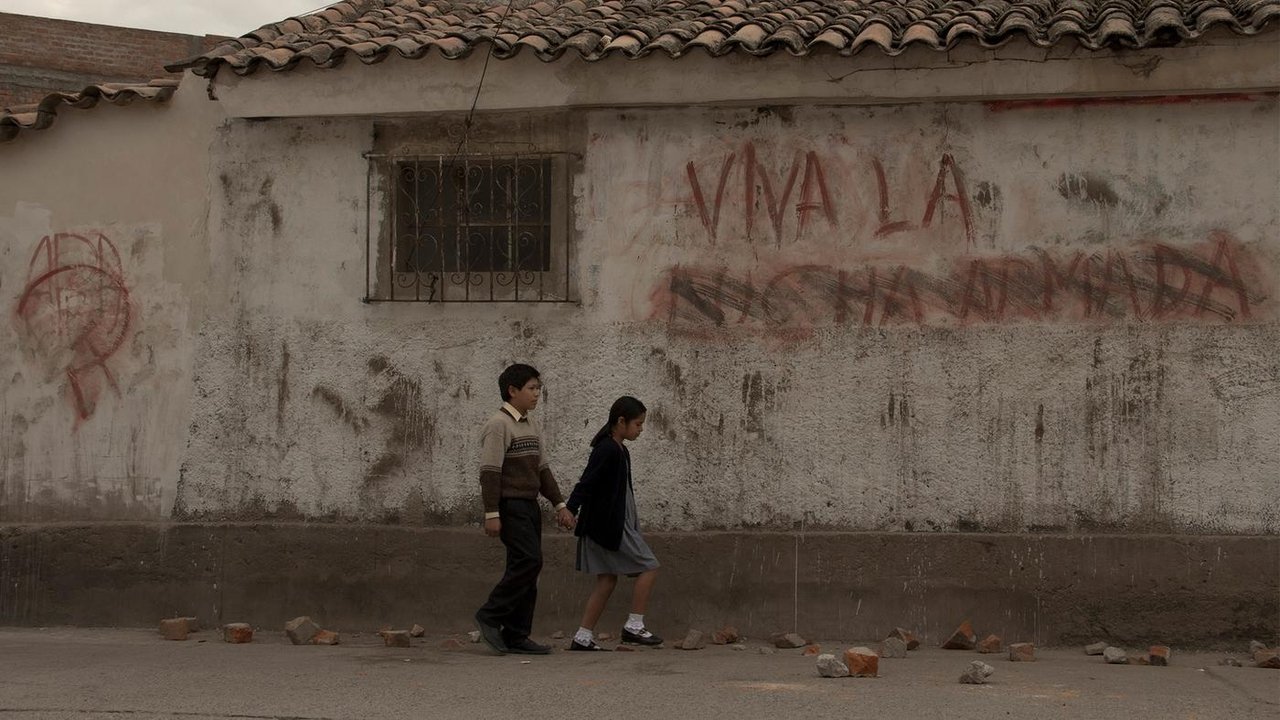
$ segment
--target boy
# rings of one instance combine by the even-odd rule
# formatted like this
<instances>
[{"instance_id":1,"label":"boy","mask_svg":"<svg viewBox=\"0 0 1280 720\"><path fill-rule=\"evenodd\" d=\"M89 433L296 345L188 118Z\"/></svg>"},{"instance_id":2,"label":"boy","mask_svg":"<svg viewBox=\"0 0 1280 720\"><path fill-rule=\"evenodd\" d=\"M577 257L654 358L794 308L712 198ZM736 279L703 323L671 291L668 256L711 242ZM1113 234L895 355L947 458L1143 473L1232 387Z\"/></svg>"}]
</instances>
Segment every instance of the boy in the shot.
<instances>
[{"instance_id":1,"label":"boy","mask_svg":"<svg viewBox=\"0 0 1280 720\"><path fill-rule=\"evenodd\" d=\"M515 364L506 368L498 379L504 405L484 424L481 434L480 482L485 514L484 533L491 537L500 537L507 551L505 573L475 617L482 639L498 653L549 654L552 648L530 640L537 591L536 584L542 565L541 542L541 513L537 498L540 493L555 506L558 524L571 529L575 522L542 453L539 427L528 415L538 404L542 388L538 371L529 365Z\"/></svg>"}]
</instances>

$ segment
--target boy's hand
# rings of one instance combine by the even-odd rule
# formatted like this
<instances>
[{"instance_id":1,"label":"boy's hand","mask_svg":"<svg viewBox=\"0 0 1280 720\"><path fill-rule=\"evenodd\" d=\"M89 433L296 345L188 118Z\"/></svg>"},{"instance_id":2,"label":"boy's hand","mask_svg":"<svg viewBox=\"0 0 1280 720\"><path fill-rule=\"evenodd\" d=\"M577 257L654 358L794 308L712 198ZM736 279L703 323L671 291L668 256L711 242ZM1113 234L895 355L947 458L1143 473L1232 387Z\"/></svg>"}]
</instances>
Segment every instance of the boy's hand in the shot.
<instances>
[{"instance_id":1,"label":"boy's hand","mask_svg":"<svg viewBox=\"0 0 1280 720\"><path fill-rule=\"evenodd\" d=\"M576 522L576 518L567 508L561 508L557 513L557 521L560 526L567 530L575 528Z\"/></svg>"},{"instance_id":2,"label":"boy's hand","mask_svg":"<svg viewBox=\"0 0 1280 720\"><path fill-rule=\"evenodd\" d=\"M496 517L492 518L486 519L483 526L484 532L488 537L499 537L501 529L501 519Z\"/></svg>"}]
</instances>

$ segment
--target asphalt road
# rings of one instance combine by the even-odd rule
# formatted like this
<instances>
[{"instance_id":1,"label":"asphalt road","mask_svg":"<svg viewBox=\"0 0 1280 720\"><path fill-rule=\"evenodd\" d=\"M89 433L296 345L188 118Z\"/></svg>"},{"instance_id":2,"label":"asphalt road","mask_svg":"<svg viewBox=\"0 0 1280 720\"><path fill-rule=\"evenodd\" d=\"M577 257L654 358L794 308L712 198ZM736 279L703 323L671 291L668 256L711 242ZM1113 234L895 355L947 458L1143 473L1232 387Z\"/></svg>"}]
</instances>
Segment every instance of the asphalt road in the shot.
<instances>
[{"instance_id":1,"label":"asphalt road","mask_svg":"<svg viewBox=\"0 0 1280 720\"><path fill-rule=\"evenodd\" d=\"M1077 649L1039 650L1037 663L1012 663L1002 657L933 649L914 650L907 659L882 659L878 679L827 679L817 676L814 659L794 649L762 655L761 642L748 639L742 651L715 645L696 651L664 649L603 653L558 652L543 657L494 656L480 645L466 643L459 649L444 649L445 636L428 636L406 649L385 648L376 634L345 635L339 647L291 646L282 633L260 631L251 645L225 645L217 634L203 631L182 642L163 641L156 632L132 629L0 629L0 718L150 720L154 718L285 718L305 720L407 718L693 718L697 720L853 717L885 719L1100 718L1144 717L1177 720L1280 717L1280 671L1217 665L1226 654L1175 651L1169 667L1112 666ZM997 669L989 685L960 685L957 678L972 659L984 659ZM838 653L854 643L824 642L824 650Z\"/></svg>"}]
</instances>

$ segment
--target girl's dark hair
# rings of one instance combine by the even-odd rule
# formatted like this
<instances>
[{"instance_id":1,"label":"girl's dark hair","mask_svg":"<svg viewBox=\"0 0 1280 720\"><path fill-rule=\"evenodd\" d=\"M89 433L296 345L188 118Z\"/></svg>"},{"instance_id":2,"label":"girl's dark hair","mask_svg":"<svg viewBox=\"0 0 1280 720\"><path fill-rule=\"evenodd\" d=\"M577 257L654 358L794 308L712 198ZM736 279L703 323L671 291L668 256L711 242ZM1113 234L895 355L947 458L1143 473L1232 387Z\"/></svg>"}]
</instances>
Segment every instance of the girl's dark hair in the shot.
<instances>
[{"instance_id":1,"label":"girl's dark hair","mask_svg":"<svg viewBox=\"0 0 1280 720\"><path fill-rule=\"evenodd\" d=\"M629 422L646 413L646 406L639 400L630 396L622 396L617 399L610 408L608 421L593 438L590 444L593 448L611 435L612 430L618 419L622 419Z\"/></svg>"}]
</instances>

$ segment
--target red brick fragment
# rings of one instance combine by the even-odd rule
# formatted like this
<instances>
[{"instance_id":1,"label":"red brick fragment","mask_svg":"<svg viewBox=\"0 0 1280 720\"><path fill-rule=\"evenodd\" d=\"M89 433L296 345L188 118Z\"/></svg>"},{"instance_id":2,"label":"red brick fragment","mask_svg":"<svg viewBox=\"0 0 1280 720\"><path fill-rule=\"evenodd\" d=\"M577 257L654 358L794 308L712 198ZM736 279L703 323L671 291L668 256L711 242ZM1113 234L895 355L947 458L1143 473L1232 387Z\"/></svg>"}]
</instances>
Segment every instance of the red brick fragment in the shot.
<instances>
[{"instance_id":1,"label":"red brick fragment","mask_svg":"<svg viewBox=\"0 0 1280 720\"><path fill-rule=\"evenodd\" d=\"M1035 662L1035 651L1033 643L1014 643L1008 646L1009 660L1013 662Z\"/></svg>"},{"instance_id":2,"label":"red brick fragment","mask_svg":"<svg viewBox=\"0 0 1280 720\"><path fill-rule=\"evenodd\" d=\"M1254 660L1257 667L1271 669L1280 669L1280 652L1268 649L1266 650L1259 650L1254 653Z\"/></svg>"},{"instance_id":3,"label":"red brick fragment","mask_svg":"<svg viewBox=\"0 0 1280 720\"><path fill-rule=\"evenodd\" d=\"M314 645L326 645L324 646L338 645L340 641L340 637L338 633L326 630L321 630L309 641Z\"/></svg>"},{"instance_id":4,"label":"red brick fragment","mask_svg":"<svg viewBox=\"0 0 1280 720\"><path fill-rule=\"evenodd\" d=\"M1169 647L1160 645L1149 647L1149 661L1152 666L1166 666L1168 665L1171 652Z\"/></svg>"},{"instance_id":5,"label":"red brick fragment","mask_svg":"<svg viewBox=\"0 0 1280 720\"><path fill-rule=\"evenodd\" d=\"M384 630L379 633L384 638L384 646L389 647L411 647L410 633L407 631Z\"/></svg>"},{"instance_id":6,"label":"red brick fragment","mask_svg":"<svg viewBox=\"0 0 1280 720\"><path fill-rule=\"evenodd\" d=\"M900 639L906 644L908 650L916 650L920 643L918 638L914 632L897 626L889 635L888 637Z\"/></svg>"},{"instance_id":7,"label":"red brick fragment","mask_svg":"<svg viewBox=\"0 0 1280 720\"><path fill-rule=\"evenodd\" d=\"M942 644L943 649L974 650L977 639L969 620L965 620L956 630L948 640Z\"/></svg>"},{"instance_id":8,"label":"red brick fragment","mask_svg":"<svg viewBox=\"0 0 1280 720\"><path fill-rule=\"evenodd\" d=\"M1003 648L1002 639L992 633L977 644L977 652L985 654L992 654L1001 652Z\"/></svg>"},{"instance_id":9,"label":"red brick fragment","mask_svg":"<svg viewBox=\"0 0 1280 720\"><path fill-rule=\"evenodd\" d=\"M847 649L844 653L844 663L847 667L851 676L856 677L878 677L878 655L868 648L859 646Z\"/></svg>"},{"instance_id":10,"label":"red brick fragment","mask_svg":"<svg viewBox=\"0 0 1280 720\"><path fill-rule=\"evenodd\" d=\"M820 645L814 644L810 644L805 647L802 654L805 656L816 656L821 654L821 649Z\"/></svg>"},{"instance_id":11,"label":"red brick fragment","mask_svg":"<svg viewBox=\"0 0 1280 720\"><path fill-rule=\"evenodd\" d=\"M243 623L231 623L223 626L223 633L224 641L228 643L241 644L252 642L254 629L249 624Z\"/></svg>"},{"instance_id":12,"label":"red brick fragment","mask_svg":"<svg viewBox=\"0 0 1280 720\"><path fill-rule=\"evenodd\" d=\"M186 641L189 630L189 626L186 618L171 618L161 620L159 624L159 631L165 640Z\"/></svg>"},{"instance_id":13,"label":"red brick fragment","mask_svg":"<svg viewBox=\"0 0 1280 720\"><path fill-rule=\"evenodd\" d=\"M740 640L740 635L737 629L732 626L727 625L712 634L712 643L718 645L734 644Z\"/></svg>"}]
</instances>

